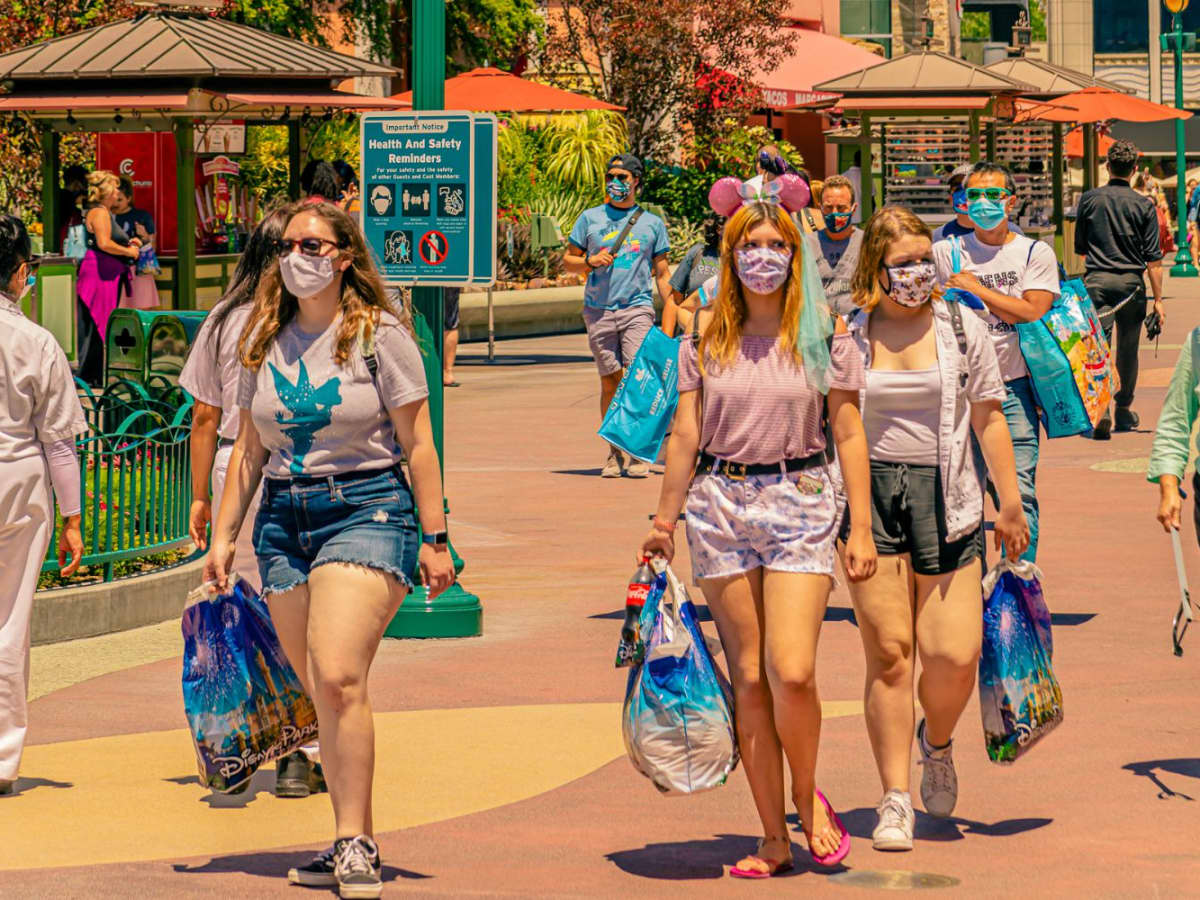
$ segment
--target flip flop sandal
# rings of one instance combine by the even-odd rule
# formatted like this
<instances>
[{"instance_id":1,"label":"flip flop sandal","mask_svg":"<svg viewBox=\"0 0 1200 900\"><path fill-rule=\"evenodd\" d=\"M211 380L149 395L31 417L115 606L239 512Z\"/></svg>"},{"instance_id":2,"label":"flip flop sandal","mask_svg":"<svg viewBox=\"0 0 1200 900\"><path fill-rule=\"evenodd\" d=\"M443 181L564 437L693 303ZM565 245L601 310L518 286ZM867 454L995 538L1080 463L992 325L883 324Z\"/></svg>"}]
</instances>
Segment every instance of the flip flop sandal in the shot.
<instances>
[{"instance_id":1,"label":"flip flop sandal","mask_svg":"<svg viewBox=\"0 0 1200 900\"><path fill-rule=\"evenodd\" d=\"M767 879L791 871L794 865L793 860L790 856L786 860L777 861L765 858L759 855L766 842L765 838L761 839L758 845L758 851L747 858L761 863L767 867L767 872L756 869L748 869L735 866L731 867L729 874L733 877L750 880Z\"/></svg>"},{"instance_id":2,"label":"flip flop sandal","mask_svg":"<svg viewBox=\"0 0 1200 900\"><path fill-rule=\"evenodd\" d=\"M810 853L814 862L818 865L824 867L834 867L840 864L849 854L851 847L850 837L842 822L823 793L817 789L816 795L824 806L829 820L838 830L841 836L837 849L827 856L819 856L816 851L811 849L811 836L809 837L810 845Z\"/></svg>"}]
</instances>

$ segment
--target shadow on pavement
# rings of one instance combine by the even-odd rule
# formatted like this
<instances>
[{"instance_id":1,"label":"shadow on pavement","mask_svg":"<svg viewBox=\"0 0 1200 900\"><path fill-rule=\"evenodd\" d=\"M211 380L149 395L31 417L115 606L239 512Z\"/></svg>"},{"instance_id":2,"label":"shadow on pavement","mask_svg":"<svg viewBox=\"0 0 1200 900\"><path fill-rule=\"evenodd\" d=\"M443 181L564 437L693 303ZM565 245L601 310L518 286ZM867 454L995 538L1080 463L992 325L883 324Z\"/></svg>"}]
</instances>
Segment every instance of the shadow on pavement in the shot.
<instances>
[{"instance_id":1,"label":"shadow on pavement","mask_svg":"<svg viewBox=\"0 0 1200 900\"><path fill-rule=\"evenodd\" d=\"M1200 779L1200 758L1178 758L1129 763L1122 768L1149 779L1158 790L1158 799L1180 798L1189 801L1195 801L1194 797L1171 789L1161 780L1159 772L1176 774Z\"/></svg>"},{"instance_id":2,"label":"shadow on pavement","mask_svg":"<svg viewBox=\"0 0 1200 900\"><path fill-rule=\"evenodd\" d=\"M734 864L740 859L755 852L757 839L749 836L722 834L711 839L649 844L640 849L617 851L604 856L624 872L641 877L663 880L686 880L717 879L725 877L725 867ZM793 848L796 869L777 877L792 877L806 872L808 857L802 846ZM839 869L830 869L831 874Z\"/></svg>"},{"instance_id":3,"label":"shadow on pavement","mask_svg":"<svg viewBox=\"0 0 1200 900\"><path fill-rule=\"evenodd\" d=\"M489 363L485 355L459 355L455 361L455 366L479 367L496 366L528 366L548 364L583 363L593 363L593 357L589 354L524 354L502 355L498 352L493 363Z\"/></svg>"},{"instance_id":4,"label":"shadow on pavement","mask_svg":"<svg viewBox=\"0 0 1200 900\"><path fill-rule=\"evenodd\" d=\"M931 816L917 809L914 838L932 841L952 841L964 839L964 834L978 835L990 837L1007 837L1031 831L1048 825L1054 820L1047 818L1025 818L1004 820L989 824L956 817L945 819ZM840 814L846 828L853 837L870 839L877 821L876 809L860 808ZM794 823L795 815L788 819Z\"/></svg>"},{"instance_id":5,"label":"shadow on pavement","mask_svg":"<svg viewBox=\"0 0 1200 900\"><path fill-rule=\"evenodd\" d=\"M234 809L243 808L255 800L260 793L270 795L274 792L275 768L257 770L252 777L248 788L240 794L222 793L201 788L198 776L193 775L168 778L163 780L182 786L196 788L196 800L215 809Z\"/></svg>"},{"instance_id":6,"label":"shadow on pavement","mask_svg":"<svg viewBox=\"0 0 1200 900\"><path fill-rule=\"evenodd\" d=\"M852 609L841 607L828 607L823 620L829 622L848 622L857 628L857 623ZM589 619L609 620L620 621L624 619L626 609L622 608L610 612L595 614L588 616ZM711 612L706 604L694 603L698 621L703 622L713 622Z\"/></svg>"},{"instance_id":7,"label":"shadow on pavement","mask_svg":"<svg viewBox=\"0 0 1200 900\"><path fill-rule=\"evenodd\" d=\"M313 851L262 852L215 857L201 865L173 864L173 871L182 874L222 874L241 873L265 877L286 879L289 868L307 864L313 857ZM386 865L382 867L382 879L385 883L399 879L431 880L434 876Z\"/></svg>"},{"instance_id":8,"label":"shadow on pavement","mask_svg":"<svg viewBox=\"0 0 1200 900\"><path fill-rule=\"evenodd\" d=\"M74 787L74 783L56 781L48 779L33 777L18 777L13 786L12 797L37 788L44 787L63 789L68 789Z\"/></svg>"}]
</instances>

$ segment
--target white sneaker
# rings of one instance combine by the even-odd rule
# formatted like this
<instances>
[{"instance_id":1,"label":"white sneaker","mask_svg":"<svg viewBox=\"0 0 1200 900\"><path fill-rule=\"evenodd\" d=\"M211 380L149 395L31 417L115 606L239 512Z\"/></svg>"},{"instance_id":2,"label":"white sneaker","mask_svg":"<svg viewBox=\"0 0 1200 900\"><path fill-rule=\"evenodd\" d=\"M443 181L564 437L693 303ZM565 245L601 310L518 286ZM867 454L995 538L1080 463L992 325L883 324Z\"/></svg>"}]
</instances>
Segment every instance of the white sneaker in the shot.
<instances>
[{"instance_id":1,"label":"white sneaker","mask_svg":"<svg viewBox=\"0 0 1200 900\"><path fill-rule=\"evenodd\" d=\"M877 809L879 820L873 834L873 849L880 851L908 851L913 849L913 836L915 817L909 792L894 789L886 792Z\"/></svg>"},{"instance_id":2,"label":"white sneaker","mask_svg":"<svg viewBox=\"0 0 1200 900\"><path fill-rule=\"evenodd\" d=\"M925 809L931 815L938 817L949 817L953 812L956 804L958 792L958 784L952 756L952 742L943 748L935 749L928 744L925 738L925 729L926 723L923 718L917 730L917 737L922 757L920 763L924 768L921 785L921 795Z\"/></svg>"},{"instance_id":3,"label":"white sneaker","mask_svg":"<svg viewBox=\"0 0 1200 900\"><path fill-rule=\"evenodd\" d=\"M601 477L606 478L619 478L622 474L624 460L622 452L615 447L610 447L610 451L605 463L601 471Z\"/></svg>"}]
</instances>

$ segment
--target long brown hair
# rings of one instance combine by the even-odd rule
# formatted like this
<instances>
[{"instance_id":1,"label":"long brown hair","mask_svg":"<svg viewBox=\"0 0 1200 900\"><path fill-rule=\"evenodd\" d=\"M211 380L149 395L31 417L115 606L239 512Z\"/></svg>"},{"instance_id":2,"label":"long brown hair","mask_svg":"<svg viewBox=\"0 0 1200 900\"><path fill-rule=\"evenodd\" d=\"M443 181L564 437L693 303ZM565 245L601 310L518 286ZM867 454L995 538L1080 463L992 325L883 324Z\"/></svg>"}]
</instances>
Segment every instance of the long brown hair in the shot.
<instances>
[{"instance_id":1,"label":"long brown hair","mask_svg":"<svg viewBox=\"0 0 1200 900\"><path fill-rule=\"evenodd\" d=\"M752 202L740 208L726 223L723 233L718 295L713 306L714 318L700 339L698 357L702 372L706 358L720 368L731 365L739 353L743 326L749 313L734 260L736 248L750 231L762 223L772 224L792 250L790 272L784 286L784 299L779 337L780 346L791 351L797 363L801 362L797 341L800 317L804 302L802 236L788 212L779 205Z\"/></svg>"},{"instance_id":2,"label":"long brown hair","mask_svg":"<svg viewBox=\"0 0 1200 900\"><path fill-rule=\"evenodd\" d=\"M851 280L851 292L855 305L869 312L884 298L885 292L879 282L878 276L890 245L895 240L906 235L920 236L932 240L932 233L929 227L908 208L901 206L884 206L874 213L866 225L857 265Z\"/></svg>"},{"instance_id":3,"label":"long brown hair","mask_svg":"<svg viewBox=\"0 0 1200 900\"><path fill-rule=\"evenodd\" d=\"M315 214L330 225L341 253L351 257L351 265L341 274L342 290L339 305L342 317L335 344L334 359L340 365L346 363L358 338L360 323L367 322L373 327L383 312L392 314L413 334L413 328L409 293L406 288L398 292L398 304L391 301L357 224L344 210L330 202L306 202L295 207L289 221L302 214ZM297 298L284 287L277 256L263 274L255 294L254 307L239 342L239 353L243 366L256 371L263 365L268 349L282 328L294 319L299 308Z\"/></svg>"}]
</instances>

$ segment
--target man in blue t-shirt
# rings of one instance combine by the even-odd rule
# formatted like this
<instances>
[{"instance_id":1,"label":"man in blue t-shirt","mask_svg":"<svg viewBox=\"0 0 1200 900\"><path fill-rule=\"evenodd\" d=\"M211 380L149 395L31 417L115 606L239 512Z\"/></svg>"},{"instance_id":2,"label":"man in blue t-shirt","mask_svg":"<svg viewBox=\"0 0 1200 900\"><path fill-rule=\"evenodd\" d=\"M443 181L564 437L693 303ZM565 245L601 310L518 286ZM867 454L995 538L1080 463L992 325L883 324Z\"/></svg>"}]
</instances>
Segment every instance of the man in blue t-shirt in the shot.
<instances>
[{"instance_id":1,"label":"man in blue t-shirt","mask_svg":"<svg viewBox=\"0 0 1200 900\"><path fill-rule=\"evenodd\" d=\"M660 296L666 303L671 296L670 274L667 262L669 243L664 221L636 205L636 195L643 172L641 160L628 153L610 158L606 171L606 204L583 211L572 230L564 263L568 270L587 274L583 314L590 346L598 368L601 384L601 419L605 415L627 367L632 362L655 319L651 281L657 281ZM635 459L627 460L621 451L612 446L601 474L605 477L620 477L623 469L629 477L647 477L650 465Z\"/></svg>"}]
</instances>

